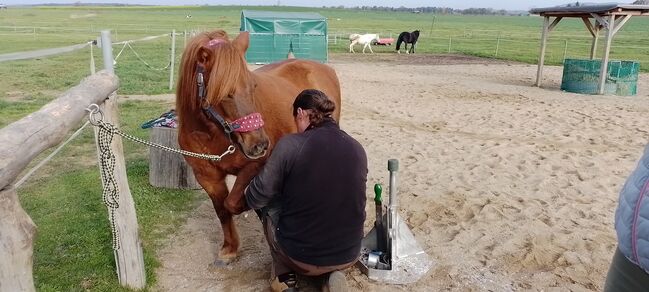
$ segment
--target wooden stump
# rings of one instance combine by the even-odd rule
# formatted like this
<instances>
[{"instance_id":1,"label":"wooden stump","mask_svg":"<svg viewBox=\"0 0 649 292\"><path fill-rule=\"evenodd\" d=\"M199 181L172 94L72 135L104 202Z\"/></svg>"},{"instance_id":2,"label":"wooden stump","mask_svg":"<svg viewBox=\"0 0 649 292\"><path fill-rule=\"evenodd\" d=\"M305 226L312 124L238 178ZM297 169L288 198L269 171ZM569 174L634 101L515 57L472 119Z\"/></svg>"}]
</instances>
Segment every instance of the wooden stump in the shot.
<instances>
[{"instance_id":1,"label":"wooden stump","mask_svg":"<svg viewBox=\"0 0 649 292\"><path fill-rule=\"evenodd\" d=\"M150 161L149 178L150 184L157 187L161 187L179 189L200 189L201 187L196 180L191 168L186 162L182 155L151 147L149 154ZM175 149L180 149L177 140L177 129L173 128L157 127L151 128L150 142L171 147Z\"/></svg>"}]
</instances>

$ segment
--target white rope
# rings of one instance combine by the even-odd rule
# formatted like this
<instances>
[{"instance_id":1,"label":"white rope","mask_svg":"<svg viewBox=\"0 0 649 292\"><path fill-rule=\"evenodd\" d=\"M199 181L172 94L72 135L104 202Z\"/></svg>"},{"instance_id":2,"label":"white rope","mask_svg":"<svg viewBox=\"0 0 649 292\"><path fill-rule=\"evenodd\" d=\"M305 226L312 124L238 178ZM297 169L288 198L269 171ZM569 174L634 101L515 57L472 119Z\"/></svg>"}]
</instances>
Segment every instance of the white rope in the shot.
<instances>
[{"instance_id":1,"label":"white rope","mask_svg":"<svg viewBox=\"0 0 649 292\"><path fill-rule=\"evenodd\" d=\"M171 64L171 62L168 63L167 66L166 66L162 68L155 68L153 67L149 64L142 58L140 56L134 49L130 44L131 43L126 43L131 50L132 50L136 57L148 67L153 70L160 71L161 71L165 70L169 68Z\"/></svg>"},{"instance_id":2,"label":"white rope","mask_svg":"<svg viewBox=\"0 0 649 292\"><path fill-rule=\"evenodd\" d=\"M0 62L18 60L39 58L49 56L61 54L85 48L87 46L93 42L91 41L84 43L65 47L44 49L31 51L2 54L0 56Z\"/></svg>"},{"instance_id":3,"label":"white rope","mask_svg":"<svg viewBox=\"0 0 649 292\"><path fill-rule=\"evenodd\" d=\"M116 63L118 58L119 58L122 53L128 44L128 42L125 42L124 45L120 51L114 59L114 63Z\"/></svg>"},{"instance_id":4,"label":"white rope","mask_svg":"<svg viewBox=\"0 0 649 292\"><path fill-rule=\"evenodd\" d=\"M15 183L15 188L17 188L21 185L37 170L48 162L67 144L72 140L78 136L82 131L90 122L86 121L79 129L68 138L65 142L61 144L49 155L26 173L20 180Z\"/></svg>"},{"instance_id":5,"label":"white rope","mask_svg":"<svg viewBox=\"0 0 649 292\"><path fill-rule=\"evenodd\" d=\"M112 43L112 45L117 45L129 43L142 41L146 41L151 40L170 35L169 33L160 35L154 36L148 36L140 39L130 40L118 42Z\"/></svg>"}]
</instances>

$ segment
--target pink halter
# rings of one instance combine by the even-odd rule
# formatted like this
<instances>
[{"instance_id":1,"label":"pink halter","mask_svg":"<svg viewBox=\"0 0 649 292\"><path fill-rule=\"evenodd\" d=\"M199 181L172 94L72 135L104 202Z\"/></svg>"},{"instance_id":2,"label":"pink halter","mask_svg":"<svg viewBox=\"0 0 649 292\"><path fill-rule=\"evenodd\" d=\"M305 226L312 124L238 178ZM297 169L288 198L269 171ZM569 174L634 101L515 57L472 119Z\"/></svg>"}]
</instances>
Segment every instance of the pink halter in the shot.
<instances>
[{"instance_id":1,"label":"pink halter","mask_svg":"<svg viewBox=\"0 0 649 292\"><path fill-rule=\"evenodd\" d=\"M213 49L214 48L222 44L228 43L227 42L227 41L223 39L211 39L207 44L206 46Z\"/></svg>"},{"instance_id":2,"label":"pink halter","mask_svg":"<svg viewBox=\"0 0 649 292\"><path fill-rule=\"evenodd\" d=\"M248 132L256 130L264 126L264 122L260 113L252 113L248 115L240 118L232 122L233 131L238 132Z\"/></svg>"}]
</instances>

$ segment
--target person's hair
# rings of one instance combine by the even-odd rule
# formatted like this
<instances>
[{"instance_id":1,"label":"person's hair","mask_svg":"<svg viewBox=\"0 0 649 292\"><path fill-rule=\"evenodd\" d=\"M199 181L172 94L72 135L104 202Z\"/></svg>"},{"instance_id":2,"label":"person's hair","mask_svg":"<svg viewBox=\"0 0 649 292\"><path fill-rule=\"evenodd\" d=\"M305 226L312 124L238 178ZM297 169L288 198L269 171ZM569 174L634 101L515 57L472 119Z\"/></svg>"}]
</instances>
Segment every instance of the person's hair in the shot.
<instances>
[{"instance_id":1,"label":"person's hair","mask_svg":"<svg viewBox=\"0 0 649 292\"><path fill-rule=\"evenodd\" d=\"M333 119L332 114L335 109L335 104L326 94L319 90L313 89L305 89L296 98L293 104L293 116L297 116L297 109L301 108L308 111L310 127L317 127L326 119Z\"/></svg>"}]
</instances>

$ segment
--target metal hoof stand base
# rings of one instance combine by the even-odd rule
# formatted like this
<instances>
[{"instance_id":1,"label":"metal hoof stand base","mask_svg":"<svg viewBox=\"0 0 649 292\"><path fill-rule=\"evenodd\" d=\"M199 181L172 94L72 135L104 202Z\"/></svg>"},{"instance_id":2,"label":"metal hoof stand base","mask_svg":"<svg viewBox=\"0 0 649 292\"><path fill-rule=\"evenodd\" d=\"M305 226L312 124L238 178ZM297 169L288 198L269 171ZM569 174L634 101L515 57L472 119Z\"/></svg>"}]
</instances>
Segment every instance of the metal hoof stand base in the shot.
<instances>
[{"instance_id":1,"label":"metal hoof stand base","mask_svg":"<svg viewBox=\"0 0 649 292\"><path fill-rule=\"evenodd\" d=\"M382 203L381 194L381 186L377 184L375 188L375 198L377 217L374 226L362 241L361 256L357 264L360 270L373 280L393 284L406 284L418 281L431 268L432 263L428 256L416 241L412 233L406 224L397 213L396 186L396 173L398 169L398 160L391 159L387 162L390 175L389 204L385 213Z\"/></svg>"}]
</instances>

